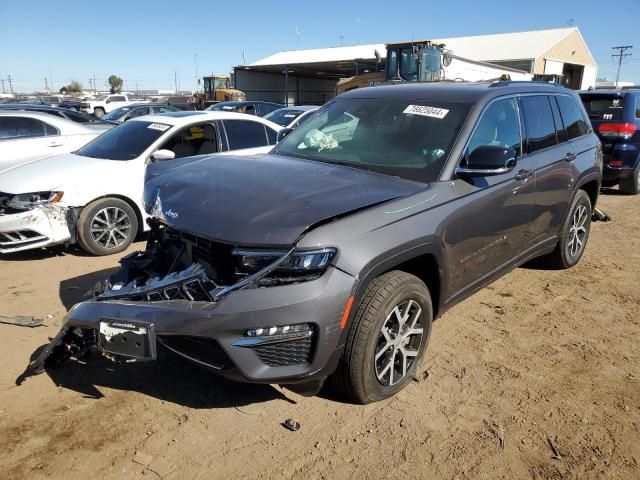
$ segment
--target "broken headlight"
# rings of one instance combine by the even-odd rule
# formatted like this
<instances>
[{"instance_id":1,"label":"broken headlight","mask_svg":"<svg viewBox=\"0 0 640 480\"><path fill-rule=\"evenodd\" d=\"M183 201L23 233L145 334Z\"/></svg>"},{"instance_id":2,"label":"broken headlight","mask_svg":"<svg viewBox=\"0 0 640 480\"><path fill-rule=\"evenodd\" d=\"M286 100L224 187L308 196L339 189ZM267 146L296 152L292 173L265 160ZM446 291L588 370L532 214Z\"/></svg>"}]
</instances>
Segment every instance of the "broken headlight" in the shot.
<instances>
[{"instance_id":1,"label":"broken headlight","mask_svg":"<svg viewBox=\"0 0 640 480\"><path fill-rule=\"evenodd\" d=\"M327 268L336 252L336 248L325 248L317 250L301 251L294 251L276 267L256 282L260 286L267 286L313 280L319 277ZM237 248L231 252L236 259L236 271L238 275L248 276L256 273L272 264L288 253L283 251Z\"/></svg>"},{"instance_id":2,"label":"broken headlight","mask_svg":"<svg viewBox=\"0 0 640 480\"><path fill-rule=\"evenodd\" d=\"M38 192L19 194L12 197L7 204L8 207L21 210L27 210L35 207L59 202L62 198L64 192L54 192L48 191L46 192Z\"/></svg>"}]
</instances>

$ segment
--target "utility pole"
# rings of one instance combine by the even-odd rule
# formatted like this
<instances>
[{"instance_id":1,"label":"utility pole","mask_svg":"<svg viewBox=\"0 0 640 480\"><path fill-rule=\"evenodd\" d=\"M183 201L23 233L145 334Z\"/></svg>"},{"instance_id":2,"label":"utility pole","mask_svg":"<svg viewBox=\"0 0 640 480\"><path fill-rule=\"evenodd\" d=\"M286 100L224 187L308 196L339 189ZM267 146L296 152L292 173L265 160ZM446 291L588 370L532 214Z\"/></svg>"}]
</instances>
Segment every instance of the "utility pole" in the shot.
<instances>
[{"instance_id":1,"label":"utility pole","mask_svg":"<svg viewBox=\"0 0 640 480\"><path fill-rule=\"evenodd\" d=\"M94 96L97 92L96 81L95 75L94 73L93 80L93 84Z\"/></svg>"},{"instance_id":2,"label":"utility pole","mask_svg":"<svg viewBox=\"0 0 640 480\"><path fill-rule=\"evenodd\" d=\"M3 77L1 80L0 78L0 81L2 85L2 93L6 93L5 88L5 81Z\"/></svg>"},{"instance_id":3,"label":"utility pole","mask_svg":"<svg viewBox=\"0 0 640 480\"><path fill-rule=\"evenodd\" d=\"M49 71L49 80L51 85L51 89L53 92L54 88L54 84L52 75L52 71L51 66L48 67Z\"/></svg>"},{"instance_id":4,"label":"utility pole","mask_svg":"<svg viewBox=\"0 0 640 480\"><path fill-rule=\"evenodd\" d=\"M44 77L45 87L45 91L48 92L49 92L48 82L47 77Z\"/></svg>"},{"instance_id":5,"label":"utility pole","mask_svg":"<svg viewBox=\"0 0 640 480\"><path fill-rule=\"evenodd\" d=\"M13 91L11 75L8 75L8 80L10 91L10 93L14 93Z\"/></svg>"},{"instance_id":6,"label":"utility pole","mask_svg":"<svg viewBox=\"0 0 640 480\"><path fill-rule=\"evenodd\" d=\"M616 79L615 83L615 87L618 87L620 77L620 73L623 60L624 59L631 56L631 53L624 53L634 47L630 45L625 46L616 46L611 48L614 50L618 50L619 53L611 55L614 58L618 57L618 63Z\"/></svg>"},{"instance_id":7,"label":"utility pole","mask_svg":"<svg viewBox=\"0 0 640 480\"><path fill-rule=\"evenodd\" d=\"M177 69L174 69L174 90L177 95L178 88L177 81Z\"/></svg>"}]
</instances>

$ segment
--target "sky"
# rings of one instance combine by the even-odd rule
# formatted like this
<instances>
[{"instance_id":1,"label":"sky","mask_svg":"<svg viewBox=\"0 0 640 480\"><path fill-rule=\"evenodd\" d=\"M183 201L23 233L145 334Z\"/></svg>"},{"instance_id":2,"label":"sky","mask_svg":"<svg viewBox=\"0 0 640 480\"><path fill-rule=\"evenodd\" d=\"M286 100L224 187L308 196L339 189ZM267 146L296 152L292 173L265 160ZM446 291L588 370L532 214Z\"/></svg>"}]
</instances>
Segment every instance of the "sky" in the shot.
<instances>
[{"instance_id":1,"label":"sky","mask_svg":"<svg viewBox=\"0 0 640 480\"><path fill-rule=\"evenodd\" d=\"M640 0L617 0L608 11L603 0L495 0L488 2L461 0L430 2L426 0L377 2L323 0L319 2L287 1L255 1L225 2L206 0L187 2L148 0L93 2L66 0L60 2L0 0L0 79L12 78L14 91L26 92L44 89L45 79L57 89L73 80L79 80L85 88L89 88L89 79L95 76L98 89L106 89L108 75L115 74L124 79L124 90L147 89L173 89L177 79L180 90L195 89L197 75L229 73L233 66L256 61L279 51L407 40L414 38L436 38L556 28L572 25L579 28L599 67L598 77L616 78L611 46L634 45L633 56L623 65L621 79L640 82Z\"/></svg>"}]
</instances>

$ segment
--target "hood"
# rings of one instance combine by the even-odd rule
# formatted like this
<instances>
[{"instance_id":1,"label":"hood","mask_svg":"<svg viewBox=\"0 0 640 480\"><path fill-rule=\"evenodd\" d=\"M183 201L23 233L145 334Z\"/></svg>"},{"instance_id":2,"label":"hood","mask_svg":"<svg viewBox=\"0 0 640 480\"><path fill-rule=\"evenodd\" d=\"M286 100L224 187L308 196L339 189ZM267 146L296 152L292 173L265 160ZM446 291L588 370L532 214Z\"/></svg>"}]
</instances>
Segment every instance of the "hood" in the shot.
<instances>
[{"instance_id":1,"label":"hood","mask_svg":"<svg viewBox=\"0 0 640 480\"><path fill-rule=\"evenodd\" d=\"M63 154L12 166L0 172L0 192L14 193L14 194L70 188L110 177L120 174L120 167L127 162L92 158L71 154Z\"/></svg>"},{"instance_id":2,"label":"hood","mask_svg":"<svg viewBox=\"0 0 640 480\"><path fill-rule=\"evenodd\" d=\"M161 217L165 223L179 230L205 237L238 245L265 246L281 246L293 244L302 233L313 225L340 215L423 190L425 186L419 183L348 167L273 155L248 157L212 156L177 162L160 162L148 166L144 200L148 212Z\"/></svg>"}]
</instances>

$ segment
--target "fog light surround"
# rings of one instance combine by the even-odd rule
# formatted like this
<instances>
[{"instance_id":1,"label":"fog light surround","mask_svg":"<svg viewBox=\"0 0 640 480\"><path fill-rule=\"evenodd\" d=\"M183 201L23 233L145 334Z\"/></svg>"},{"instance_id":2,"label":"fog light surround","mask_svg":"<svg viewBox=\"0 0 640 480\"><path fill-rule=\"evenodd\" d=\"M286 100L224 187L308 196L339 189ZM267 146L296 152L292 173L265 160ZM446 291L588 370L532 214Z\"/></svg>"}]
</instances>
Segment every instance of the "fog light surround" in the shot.
<instances>
[{"instance_id":1,"label":"fog light surround","mask_svg":"<svg viewBox=\"0 0 640 480\"><path fill-rule=\"evenodd\" d=\"M307 323L301 323L303 324L285 325L281 326L265 327L250 329L245 332L245 337L264 338L286 336L290 335L293 336L298 336L307 332L312 332L312 326Z\"/></svg>"}]
</instances>

